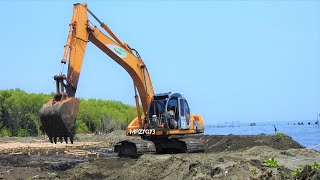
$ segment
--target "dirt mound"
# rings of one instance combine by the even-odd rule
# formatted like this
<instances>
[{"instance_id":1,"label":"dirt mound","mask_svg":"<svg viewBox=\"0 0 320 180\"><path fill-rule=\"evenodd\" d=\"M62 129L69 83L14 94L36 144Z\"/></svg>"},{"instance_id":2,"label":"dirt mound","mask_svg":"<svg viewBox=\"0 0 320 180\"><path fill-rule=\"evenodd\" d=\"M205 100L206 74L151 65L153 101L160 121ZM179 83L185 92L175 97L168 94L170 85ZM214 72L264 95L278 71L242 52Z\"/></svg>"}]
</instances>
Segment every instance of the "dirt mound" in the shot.
<instances>
[{"instance_id":1,"label":"dirt mound","mask_svg":"<svg viewBox=\"0 0 320 180\"><path fill-rule=\"evenodd\" d=\"M257 146L267 146L272 147L272 148L281 150L294 149L305 148L290 137L288 136L265 135L203 135L197 137L204 141L205 147L205 151L208 152L213 152L234 151L239 150L246 149Z\"/></svg>"}]
</instances>

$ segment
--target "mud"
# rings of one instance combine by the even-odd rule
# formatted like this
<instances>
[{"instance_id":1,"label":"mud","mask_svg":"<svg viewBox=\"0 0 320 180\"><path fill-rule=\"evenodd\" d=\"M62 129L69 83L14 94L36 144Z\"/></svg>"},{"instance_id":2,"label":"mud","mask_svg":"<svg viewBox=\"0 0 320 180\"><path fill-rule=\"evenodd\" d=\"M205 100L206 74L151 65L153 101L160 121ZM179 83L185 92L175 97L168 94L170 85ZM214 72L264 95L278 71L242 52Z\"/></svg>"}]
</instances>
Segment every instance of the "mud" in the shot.
<instances>
[{"instance_id":1,"label":"mud","mask_svg":"<svg viewBox=\"0 0 320 180\"><path fill-rule=\"evenodd\" d=\"M0 139L0 178L5 179L294 179L291 173L302 165L310 165L314 162L320 162L320 152L306 149L289 137L285 136L283 137L268 135L246 136L237 136L233 135L223 136L196 136L204 141L206 149L204 153L162 154L144 154L139 159L120 158L111 152L108 146L112 142L131 138L125 136L123 131L116 131L108 134L94 135L78 135L76 143L86 143L91 145L61 148L52 150L47 154L44 153L38 154L40 150L36 149L29 155L26 153L18 154L18 149L14 150L9 148L11 143L38 143L31 138L12 138ZM320 171L312 170L309 166L305 166L298 179L320 179ZM274 168L269 167L262 161L273 156L276 158L279 166ZM66 154L66 152L92 152L92 156L76 154L78 156ZM7 150L6 154L1 146L5 142ZM100 156L96 157L93 153L99 152Z\"/></svg>"}]
</instances>

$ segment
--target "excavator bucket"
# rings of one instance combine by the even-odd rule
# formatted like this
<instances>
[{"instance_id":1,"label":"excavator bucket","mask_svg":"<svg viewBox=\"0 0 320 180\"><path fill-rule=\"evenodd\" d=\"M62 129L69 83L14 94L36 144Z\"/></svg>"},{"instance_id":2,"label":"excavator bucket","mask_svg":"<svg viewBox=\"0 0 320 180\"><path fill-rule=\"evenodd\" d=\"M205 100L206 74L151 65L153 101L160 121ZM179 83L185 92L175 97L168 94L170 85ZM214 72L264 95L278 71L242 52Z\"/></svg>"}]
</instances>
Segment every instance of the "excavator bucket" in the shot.
<instances>
[{"instance_id":1,"label":"excavator bucket","mask_svg":"<svg viewBox=\"0 0 320 180\"><path fill-rule=\"evenodd\" d=\"M68 144L68 137L70 138L70 142L73 143L73 139L75 134L76 122L76 117L79 107L79 101L76 97L71 97L63 100L57 101L53 99L43 105L39 112L41 121L45 132L48 136L51 143L56 143L58 139L62 143L63 139Z\"/></svg>"}]
</instances>

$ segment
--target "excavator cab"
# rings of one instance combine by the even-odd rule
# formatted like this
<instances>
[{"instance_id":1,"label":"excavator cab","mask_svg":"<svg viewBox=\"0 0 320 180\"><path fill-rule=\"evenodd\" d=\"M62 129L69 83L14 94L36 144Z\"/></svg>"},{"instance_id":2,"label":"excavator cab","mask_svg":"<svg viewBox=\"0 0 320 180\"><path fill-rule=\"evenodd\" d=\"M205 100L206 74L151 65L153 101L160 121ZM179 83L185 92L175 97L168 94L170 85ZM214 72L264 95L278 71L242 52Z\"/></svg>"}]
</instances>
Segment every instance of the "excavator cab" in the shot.
<instances>
[{"instance_id":1,"label":"excavator cab","mask_svg":"<svg viewBox=\"0 0 320 180\"><path fill-rule=\"evenodd\" d=\"M190 110L187 102L183 95L179 93L172 93L170 92L168 93L155 94L149 106L146 118L146 123L148 128L153 129L190 129Z\"/></svg>"}]
</instances>

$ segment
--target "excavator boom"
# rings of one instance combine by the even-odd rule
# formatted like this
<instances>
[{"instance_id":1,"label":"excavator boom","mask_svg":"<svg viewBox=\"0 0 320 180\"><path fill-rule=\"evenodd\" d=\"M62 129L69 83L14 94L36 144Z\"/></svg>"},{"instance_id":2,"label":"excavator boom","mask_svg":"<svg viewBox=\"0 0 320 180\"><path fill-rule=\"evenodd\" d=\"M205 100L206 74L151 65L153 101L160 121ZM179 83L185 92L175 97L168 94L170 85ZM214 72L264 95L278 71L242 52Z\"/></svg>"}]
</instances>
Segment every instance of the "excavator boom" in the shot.
<instances>
[{"instance_id":1,"label":"excavator boom","mask_svg":"<svg viewBox=\"0 0 320 180\"><path fill-rule=\"evenodd\" d=\"M60 74L54 78L57 84L56 91L56 95L40 109L40 117L45 131L49 137L51 142L55 142L59 139L67 139L69 136L72 143L73 141L73 137L75 133L75 121L79 106L79 102L75 96L87 44L90 41L125 69L129 74L133 80L135 92L138 89L144 113L147 112L148 106L154 93L150 77L146 66L142 60L141 57L134 54L135 50L131 48L120 40L115 34L90 11L87 8L87 4L75 4L72 18L70 24L70 28L61 63L66 64L67 62L67 57L69 57L68 68L68 73L66 77ZM103 33L95 26L90 25L88 20L87 11L100 23L101 27L107 31L111 37L109 37ZM142 120L140 110L140 105L136 93L136 102L139 120L140 120L139 124L142 124Z\"/></svg>"}]
</instances>

